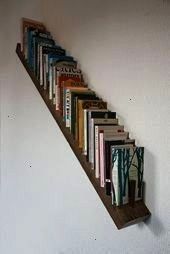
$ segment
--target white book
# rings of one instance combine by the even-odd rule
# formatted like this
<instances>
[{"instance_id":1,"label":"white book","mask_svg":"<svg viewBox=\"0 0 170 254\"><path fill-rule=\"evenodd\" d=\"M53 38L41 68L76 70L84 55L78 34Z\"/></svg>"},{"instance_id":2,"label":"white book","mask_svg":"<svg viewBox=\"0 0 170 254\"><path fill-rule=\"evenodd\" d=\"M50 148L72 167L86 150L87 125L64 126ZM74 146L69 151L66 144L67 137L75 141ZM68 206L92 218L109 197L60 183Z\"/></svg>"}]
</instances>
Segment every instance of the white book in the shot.
<instances>
[{"instance_id":1,"label":"white book","mask_svg":"<svg viewBox=\"0 0 170 254\"><path fill-rule=\"evenodd\" d=\"M124 133L124 126L116 125L95 125L95 130L94 137L95 135L94 150L94 164L95 174L96 178L99 178L100 174L100 170L99 155L100 151L99 138L99 133L102 129L105 133L112 135L116 133L118 136L120 132Z\"/></svg>"},{"instance_id":2,"label":"white book","mask_svg":"<svg viewBox=\"0 0 170 254\"><path fill-rule=\"evenodd\" d=\"M46 57L47 56L43 55L43 83L45 91L47 88L47 84L46 71ZM50 95L49 98L50 100Z\"/></svg>"},{"instance_id":3,"label":"white book","mask_svg":"<svg viewBox=\"0 0 170 254\"><path fill-rule=\"evenodd\" d=\"M89 161L91 164L93 170L94 168L94 125L100 124L104 125L105 124L110 124L117 125L118 123L118 119L109 119L99 118L93 119L93 118L89 120Z\"/></svg>"},{"instance_id":4,"label":"white book","mask_svg":"<svg viewBox=\"0 0 170 254\"><path fill-rule=\"evenodd\" d=\"M43 82L43 58L42 49L42 45L40 45L39 48L39 61L40 75L40 85L43 86L44 85Z\"/></svg>"},{"instance_id":5,"label":"white book","mask_svg":"<svg viewBox=\"0 0 170 254\"><path fill-rule=\"evenodd\" d=\"M89 117L90 119L90 114L92 114L89 112L99 111L103 112L107 112L109 110L105 109L95 109L97 110L93 109L84 109L84 129L83 127L84 131L84 135L83 146L83 154L86 155L87 155L87 143L89 142L88 140L87 133L88 129L87 122L88 124L88 120L87 118ZM89 116L87 116L87 112L89 115Z\"/></svg>"}]
</instances>

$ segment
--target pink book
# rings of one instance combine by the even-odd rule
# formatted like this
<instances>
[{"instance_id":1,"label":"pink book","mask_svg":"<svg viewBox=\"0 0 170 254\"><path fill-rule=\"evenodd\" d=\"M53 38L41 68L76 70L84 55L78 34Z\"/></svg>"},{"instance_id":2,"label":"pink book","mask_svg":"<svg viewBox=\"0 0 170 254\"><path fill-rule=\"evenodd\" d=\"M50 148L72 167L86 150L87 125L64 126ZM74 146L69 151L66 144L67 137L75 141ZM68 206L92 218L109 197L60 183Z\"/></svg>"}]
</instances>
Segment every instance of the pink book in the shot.
<instances>
[{"instance_id":1,"label":"pink book","mask_svg":"<svg viewBox=\"0 0 170 254\"><path fill-rule=\"evenodd\" d=\"M101 131L99 133L99 163L100 179L100 186L103 187L105 186L105 181L104 166L104 133L105 132Z\"/></svg>"}]
</instances>

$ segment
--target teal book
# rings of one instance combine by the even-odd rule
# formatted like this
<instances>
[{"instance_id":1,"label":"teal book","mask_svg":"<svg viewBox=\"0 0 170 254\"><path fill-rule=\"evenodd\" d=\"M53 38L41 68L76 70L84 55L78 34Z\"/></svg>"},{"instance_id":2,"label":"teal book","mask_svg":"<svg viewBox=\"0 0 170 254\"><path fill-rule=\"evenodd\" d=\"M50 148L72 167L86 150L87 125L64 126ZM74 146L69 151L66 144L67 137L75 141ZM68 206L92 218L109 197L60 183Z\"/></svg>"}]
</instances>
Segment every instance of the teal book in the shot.
<instances>
[{"instance_id":1,"label":"teal book","mask_svg":"<svg viewBox=\"0 0 170 254\"><path fill-rule=\"evenodd\" d=\"M142 199L143 176L144 164L144 148L142 147L130 147L124 148L112 146L111 151L111 182L112 188L111 192L112 196L112 204L118 206L126 204L129 202L129 181L131 180L135 180L135 201Z\"/></svg>"}]
</instances>

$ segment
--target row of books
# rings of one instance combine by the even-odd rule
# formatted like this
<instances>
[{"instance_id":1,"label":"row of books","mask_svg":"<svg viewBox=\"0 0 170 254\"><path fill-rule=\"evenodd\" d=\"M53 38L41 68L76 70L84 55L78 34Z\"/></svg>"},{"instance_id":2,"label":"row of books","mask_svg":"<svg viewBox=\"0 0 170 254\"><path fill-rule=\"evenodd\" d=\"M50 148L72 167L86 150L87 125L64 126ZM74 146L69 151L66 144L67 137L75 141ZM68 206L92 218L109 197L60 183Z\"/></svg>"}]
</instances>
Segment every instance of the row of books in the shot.
<instances>
[{"instance_id":1,"label":"row of books","mask_svg":"<svg viewBox=\"0 0 170 254\"><path fill-rule=\"evenodd\" d=\"M88 87L84 80L82 72L78 67L77 61L73 57L66 54L66 50L56 44L51 35L42 23L23 18L22 20L23 52L25 59L39 81L40 86L48 92L49 99L54 104L57 111L63 118L66 126L75 140L82 152L86 157L91 166L91 170L94 171L95 177L99 179L100 187L105 189L106 195L111 196L112 204L118 206L128 204L130 196L134 196L134 201L142 199L143 182L144 148L135 146L135 140L129 138L129 133L124 130L124 126L120 125L115 112L110 111L107 107L107 103L97 96L95 92ZM131 192L131 182L135 183L133 194Z\"/></svg>"}]
</instances>

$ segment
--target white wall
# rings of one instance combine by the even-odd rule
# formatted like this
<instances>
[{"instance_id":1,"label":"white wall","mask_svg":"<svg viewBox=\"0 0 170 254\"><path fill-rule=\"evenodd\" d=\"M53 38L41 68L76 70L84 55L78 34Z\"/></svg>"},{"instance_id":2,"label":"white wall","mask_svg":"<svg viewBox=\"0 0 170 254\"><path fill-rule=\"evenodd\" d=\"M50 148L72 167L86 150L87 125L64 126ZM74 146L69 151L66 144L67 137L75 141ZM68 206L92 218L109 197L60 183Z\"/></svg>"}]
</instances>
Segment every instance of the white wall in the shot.
<instances>
[{"instance_id":1,"label":"white wall","mask_svg":"<svg viewBox=\"0 0 170 254\"><path fill-rule=\"evenodd\" d=\"M41 20L41 1L18 1L1 0L0 5L0 29L1 33L0 50L1 118L1 159L0 232L0 254L44 254L91 253L142 254L147 253L152 254L169 253L170 237L170 221L169 217L170 203L168 198L170 194L169 181L170 174L169 165L170 117L170 104L168 100L170 93L169 62L170 56L169 45L170 7L167 2L155 1L109 1L62 1L44 0L44 21L56 39L74 55L79 61L91 86L110 103L110 108L117 111L121 120L136 139L138 144L145 146L146 152L145 159L146 203L153 214L150 221L118 231L113 223L64 138L41 99L15 53L16 42L20 40L19 20L23 16Z\"/></svg>"},{"instance_id":2,"label":"white wall","mask_svg":"<svg viewBox=\"0 0 170 254\"><path fill-rule=\"evenodd\" d=\"M89 228L96 226L97 242L101 249L101 253L137 253L169 253L170 241L170 221L169 217L170 205L169 197L170 193L169 181L170 177L170 105L170 48L169 44L170 38L170 1L150 0L137 1L133 0L123 1L109 0L105 1L99 0L74 1L60 0L44 0L44 17L45 23L57 41L79 60L89 86L97 91L99 95L109 102L110 108L118 113L120 120L131 133L131 137L137 139L137 144L145 147L145 162L146 202L153 215L147 224L141 224L118 232L110 220L106 227L103 221L109 219L107 214L102 218L100 206L93 222L87 213L85 220ZM84 253L99 253L93 242L86 239L90 251L84 250ZM99 206L97 199L95 203L89 202L89 209L93 210L94 206ZM76 235L79 246L84 247L81 237ZM68 246L77 253L71 243L75 236L72 236ZM97 225L96 218L100 221Z\"/></svg>"}]
</instances>

